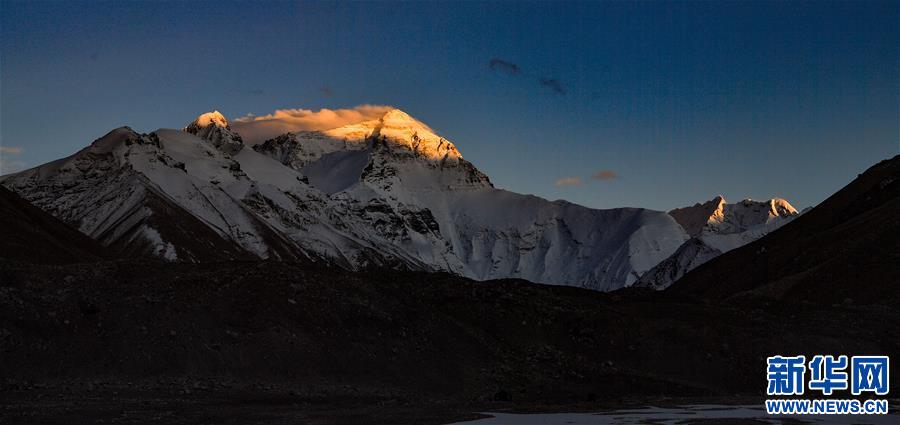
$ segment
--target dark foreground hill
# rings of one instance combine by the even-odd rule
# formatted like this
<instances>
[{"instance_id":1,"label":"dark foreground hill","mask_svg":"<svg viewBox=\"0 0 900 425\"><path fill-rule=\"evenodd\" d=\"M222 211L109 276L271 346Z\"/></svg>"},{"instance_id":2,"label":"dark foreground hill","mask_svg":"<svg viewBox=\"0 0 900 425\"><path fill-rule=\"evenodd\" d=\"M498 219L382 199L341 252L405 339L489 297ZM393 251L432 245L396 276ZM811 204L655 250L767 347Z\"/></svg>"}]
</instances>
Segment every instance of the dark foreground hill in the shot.
<instances>
[{"instance_id":1,"label":"dark foreground hill","mask_svg":"<svg viewBox=\"0 0 900 425\"><path fill-rule=\"evenodd\" d=\"M0 258L21 260L36 263L67 263L96 261L106 256L104 248L97 242L29 203L4 187L0 186L0 241Z\"/></svg>"},{"instance_id":2,"label":"dark foreground hill","mask_svg":"<svg viewBox=\"0 0 900 425\"><path fill-rule=\"evenodd\" d=\"M765 357L779 353L900 354L900 319L892 309L855 305L833 307L811 304L704 303L662 299L658 293L639 292L607 294L573 288L538 285L520 281L474 282L443 274L385 272L353 273L282 263L231 263L195 265L119 261L61 266L38 266L8 262L0 264L0 417L19 419L9 423L88 422L103 419L110 423L144 423L148 418L177 423L300 423L327 418L323 423L436 423L486 409L551 407L592 409L634 403L661 402L660 397L694 397L694 401L741 395L759 403L765 386Z\"/></svg>"},{"instance_id":3,"label":"dark foreground hill","mask_svg":"<svg viewBox=\"0 0 900 425\"><path fill-rule=\"evenodd\" d=\"M672 289L673 293L717 299L741 297L758 297L826 303L876 303L900 306L900 155L873 166L844 188L799 218L761 239L714 259L684 276Z\"/></svg>"},{"instance_id":4,"label":"dark foreground hill","mask_svg":"<svg viewBox=\"0 0 900 425\"><path fill-rule=\"evenodd\" d=\"M184 264L135 260L97 261L96 246L14 198L0 209L5 234L0 265L0 423L441 423L487 410L518 409L586 410L674 402L708 403L721 398L759 404L764 397L766 357L777 354L900 354L900 317L896 313L896 269L897 165L897 158L876 166L816 209L754 244L698 268L669 292L631 290L609 293L507 280L480 283L450 275L373 270L359 273L290 262L239 262ZM58 259L76 264L34 264Z\"/></svg>"}]
</instances>

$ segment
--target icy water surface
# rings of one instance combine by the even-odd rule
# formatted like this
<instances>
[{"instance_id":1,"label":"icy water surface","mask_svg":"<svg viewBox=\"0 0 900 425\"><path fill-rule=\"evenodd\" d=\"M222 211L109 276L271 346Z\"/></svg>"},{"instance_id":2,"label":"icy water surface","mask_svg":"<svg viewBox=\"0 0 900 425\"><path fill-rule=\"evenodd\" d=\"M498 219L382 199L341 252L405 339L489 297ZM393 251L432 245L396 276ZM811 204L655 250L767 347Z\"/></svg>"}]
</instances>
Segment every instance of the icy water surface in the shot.
<instances>
[{"instance_id":1,"label":"icy water surface","mask_svg":"<svg viewBox=\"0 0 900 425\"><path fill-rule=\"evenodd\" d=\"M779 424L785 423L792 424L801 423L849 425L853 424L894 425L900 424L900 416L896 412L896 406L891 406L889 415L767 415L763 406L693 405L668 408L649 407L641 409L619 410L596 413L558 413L518 414L483 412L494 417L458 423L460 425L599 425L662 424L714 423L718 420L752 420L760 423Z\"/></svg>"}]
</instances>

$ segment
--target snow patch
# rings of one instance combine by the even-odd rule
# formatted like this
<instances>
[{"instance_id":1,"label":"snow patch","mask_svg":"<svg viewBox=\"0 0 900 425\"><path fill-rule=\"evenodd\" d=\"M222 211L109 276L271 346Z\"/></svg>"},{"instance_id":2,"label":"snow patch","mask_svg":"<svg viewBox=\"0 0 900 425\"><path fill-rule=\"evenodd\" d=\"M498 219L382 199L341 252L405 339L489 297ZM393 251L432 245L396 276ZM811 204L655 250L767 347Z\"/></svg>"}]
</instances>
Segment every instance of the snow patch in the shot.
<instances>
[{"instance_id":1,"label":"snow patch","mask_svg":"<svg viewBox=\"0 0 900 425\"><path fill-rule=\"evenodd\" d=\"M205 128L206 127L213 126L220 127L224 128L230 126L227 120L219 111L215 110L214 111L205 113L197 117L189 126L194 125Z\"/></svg>"},{"instance_id":2,"label":"snow patch","mask_svg":"<svg viewBox=\"0 0 900 425\"><path fill-rule=\"evenodd\" d=\"M144 226L142 229L142 234L154 247L154 252L160 257L168 261L176 261L178 258L175 246L172 243L164 241L158 231L148 226Z\"/></svg>"}]
</instances>

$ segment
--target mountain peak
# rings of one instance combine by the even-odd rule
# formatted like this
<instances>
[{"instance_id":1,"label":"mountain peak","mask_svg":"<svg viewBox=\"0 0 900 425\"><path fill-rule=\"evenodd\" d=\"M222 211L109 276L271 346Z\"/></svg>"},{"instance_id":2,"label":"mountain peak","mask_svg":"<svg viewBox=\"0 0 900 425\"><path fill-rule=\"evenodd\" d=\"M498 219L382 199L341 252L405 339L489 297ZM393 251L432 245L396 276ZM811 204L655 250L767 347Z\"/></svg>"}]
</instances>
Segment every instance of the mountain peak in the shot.
<instances>
[{"instance_id":1,"label":"mountain peak","mask_svg":"<svg viewBox=\"0 0 900 425\"><path fill-rule=\"evenodd\" d=\"M382 116L380 120L385 123L388 122L400 124L403 123L410 123L408 124L416 123L420 123L409 115L403 111L399 109L391 109Z\"/></svg>"},{"instance_id":2,"label":"mountain peak","mask_svg":"<svg viewBox=\"0 0 900 425\"><path fill-rule=\"evenodd\" d=\"M392 135L399 138L407 138L414 134L421 138L439 138L430 127L401 110L397 109L392 109L384 114L379 120L378 125L379 132L383 135Z\"/></svg>"},{"instance_id":3,"label":"mountain peak","mask_svg":"<svg viewBox=\"0 0 900 425\"><path fill-rule=\"evenodd\" d=\"M771 198L768 202L772 212L776 215L784 216L785 215L793 215L798 214L798 210L794 207L786 200L782 198Z\"/></svg>"},{"instance_id":4,"label":"mountain peak","mask_svg":"<svg viewBox=\"0 0 900 425\"><path fill-rule=\"evenodd\" d=\"M724 214L724 208L727 202L723 196L719 195L711 200L703 203L697 203L692 206L674 209L668 212L685 230L691 236L698 236L706 225L717 217L722 217Z\"/></svg>"},{"instance_id":5,"label":"mountain peak","mask_svg":"<svg viewBox=\"0 0 900 425\"><path fill-rule=\"evenodd\" d=\"M219 111L216 110L202 114L184 128L183 131L197 136L212 143L215 147L228 154L235 154L243 148L243 141L240 135L232 130L226 118Z\"/></svg>"},{"instance_id":6,"label":"mountain peak","mask_svg":"<svg viewBox=\"0 0 900 425\"><path fill-rule=\"evenodd\" d=\"M748 198L734 204L728 204L723 196L719 195L704 203L698 203L690 207L678 208L668 212L691 236L699 236L702 232L714 229L732 231L743 229L757 225L762 225L779 218L795 216L799 213L789 202L781 198L773 198L766 201L758 201Z\"/></svg>"},{"instance_id":7,"label":"mountain peak","mask_svg":"<svg viewBox=\"0 0 900 425\"><path fill-rule=\"evenodd\" d=\"M383 115L372 135L408 149L418 155L433 160L444 160L448 159L455 161L462 158L455 146L448 140L438 135L427 125L399 109L392 109Z\"/></svg>"},{"instance_id":8,"label":"mountain peak","mask_svg":"<svg viewBox=\"0 0 900 425\"><path fill-rule=\"evenodd\" d=\"M776 197L765 201L759 201L749 198L744 199L739 203L734 205L736 209L739 206L745 209L750 208L758 210L765 208L770 216L788 216L798 214L798 211L785 199Z\"/></svg>"},{"instance_id":9,"label":"mountain peak","mask_svg":"<svg viewBox=\"0 0 900 425\"><path fill-rule=\"evenodd\" d=\"M188 127L195 126L202 128L208 127L212 125L222 128L229 128L229 124L226 118L218 111L214 110L215 111L204 113L197 117L193 122L188 125Z\"/></svg>"},{"instance_id":10,"label":"mountain peak","mask_svg":"<svg viewBox=\"0 0 900 425\"><path fill-rule=\"evenodd\" d=\"M386 147L396 153L405 151L417 156L431 160L438 161L447 160L456 161L462 158L459 152L451 142L435 133L429 126L399 109L391 109L383 114L380 118L347 125L329 130L321 131L320 133L340 141L348 146L357 146L372 139L377 140L376 146Z\"/></svg>"}]
</instances>

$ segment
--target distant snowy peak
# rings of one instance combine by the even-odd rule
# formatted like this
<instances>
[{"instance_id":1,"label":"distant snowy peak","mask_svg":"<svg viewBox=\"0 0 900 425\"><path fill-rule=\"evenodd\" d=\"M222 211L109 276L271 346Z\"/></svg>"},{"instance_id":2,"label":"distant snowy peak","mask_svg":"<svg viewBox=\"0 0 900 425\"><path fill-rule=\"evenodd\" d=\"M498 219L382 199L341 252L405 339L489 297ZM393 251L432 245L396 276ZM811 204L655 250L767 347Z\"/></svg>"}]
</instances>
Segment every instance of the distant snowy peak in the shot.
<instances>
[{"instance_id":1,"label":"distant snowy peak","mask_svg":"<svg viewBox=\"0 0 900 425\"><path fill-rule=\"evenodd\" d=\"M663 212L630 208L598 210L493 188L487 176L462 157L454 145L423 123L396 109L374 118L329 130L288 133L246 149L220 112L202 114L182 130L163 129L140 135L126 127L116 129L72 156L2 178L2 184L114 250L129 255L149 255L172 261L218 261L226 259L264 258L321 262L356 270L378 267L449 272L481 280L511 278L605 290L631 285L656 264L672 255L689 237L675 219Z\"/></svg>"},{"instance_id":2,"label":"distant snowy peak","mask_svg":"<svg viewBox=\"0 0 900 425\"><path fill-rule=\"evenodd\" d=\"M303 131L288 133L266 141L254 147L258 152L265 153L296 169L301 168L332 152L348 150L358 150L370 147L376 151L388 153L395 157L411 157L446 163L457 163L462 157L455 145L446 139L434 133L432 129L399 109L392 109L378 119L370 120L321 131Z\"/></svg>"},{"instance_id":3,"label":"distant snowy peak","mask_svg":"<svg viewBox=\"0 0 900 425\"><path fill-rule=\"evenodd\" d=\"M724 211L725 199L721 196L717 196L711 200L703 203L697 203L693 206L674 209L668 212L685 230L690 236L694 237L698 236L711 221L716 221L717 217L722 215Z\"/></svg>"},{"instance_id":4,"label":"distant snowy peak","mask_svg":"<svg viewBox=\"0 0 900 425\"><path fill-rule=\"evenodd\" d=\"M453 143L435 133L431 128L400 110L394 108L374 123L375 129L369 138L372 155L370 166L366 168L363 177L368 186L384 193L390 192L392 196L402 196L395 190L402 187L404 191L452 190L463 190L492 188L493 186L487 176L463 158Z\"/></svg>"},{"instance_id":5,"label":"distant snowy peak","mask_svg":"<svg viewBox=\"0 0 900 425\"><path fill-rule=\"evenodd\" d=\"M799 211L790 204L787 200L780 198L774 198L767 201L767 203L771 209L772 213L779 216L795 215L799 214Z\"/></svg>"},{"instance_id":6,"label":"distant snowy peak","mask_svg":"<svg viewBox=\"0 0 900 425\"><path fill-rule=\"evenodd\" d=\"M215 111L204 113L197 117L188 127L207 128L205 127L214 126L224 128L228 128L229 124L227 120L219 111L215 110Z\"/></svg>"},{"instance_id":7,"label":"distant snowy peak","mask_svg":"<svg viewBox=\"0 0 900 425\"><path fill-rule=\"evenodd\" d=\"M785 200L777 197L766 201L755 201L749 198L734 204L722 204L714 219L707 228L714 228L716 233L724 234L745 232L761 226L772 227L773 224L798 215L798 211Z\"/></svg>"},{"instance_id":8,"label":"distant snowy peak","mask_svg":"<svg viewBox=\"0 0 900 425\"><path fill-rule=\"evenodd\" d=\"M426 125L397 108L388 112L381 118L378 126L373 135L389 142L408 149L418 155L433 160L447 160L456 161L463 158L456 147L449 141L437 135Z\"/></svg>"},{"instance_id":9,"label":"distant snowy peak","mask_svg":"<svg viewBox=\"0 0 900 425\"><path fill-rule=\"evenodd\" d=\"M193 134L212 143L218 149L230 155L238 153L244 146L241 136L232 130L226 118L219 111L213 111L202 114L184 128L183 131Z\"/></svg>"},{"instance_id":10,"label":"distant snowy peak","mask_svg":"<svg viewBox=\"0 0 900 425\"><path fill-rule=\"evenodd\" d=\"M798 211L786 200L779 198L775 198L765 201L755 201L749 198L734 204L728 204L724 197L718 196L704 203L698 203L690 207L679 208L668 212L693 238L705 233L728 234L744 232L758 226L764 226L780 219L798 215Z\"/></svg>"},{"instance_id":11,"label":"distant snowy peak","mask_svg":"<svg viewBox=\"0 0 900 425\"><path fill-rule=\"evenodd\" d=\"M430 127L398 109L392 109L379 118L322 131L303 131L287 133L254 146L253 149L305 174L312 180L318 180L317 188L329 187L326 192L347 188L351 182L365 180L369 186L383 192L394 192L401 186L418 191L426 187L434 189L488 188L493 187L488 177L463 158L453 143L435 133ZM339 185L324 182L325 179L340 181Z\"/></svg>"},{"instance_id":12,"label":"distant snowy peak","mask_svg":"<svg viewBox=\"0 0 900 425\"><path fill-rule=\"evenodd\" d=\"M718 196L709 201L673 210L668 212L687 233L692 238L683 244L676 252L641 276L636 286L666 289L691 270L719 255L742 246L758 239L788 223L800 214L787 200L776 198L765 201L756 201L749 199L733 204L728 204L724 197Z\"/></svg>"}]
</instances>

